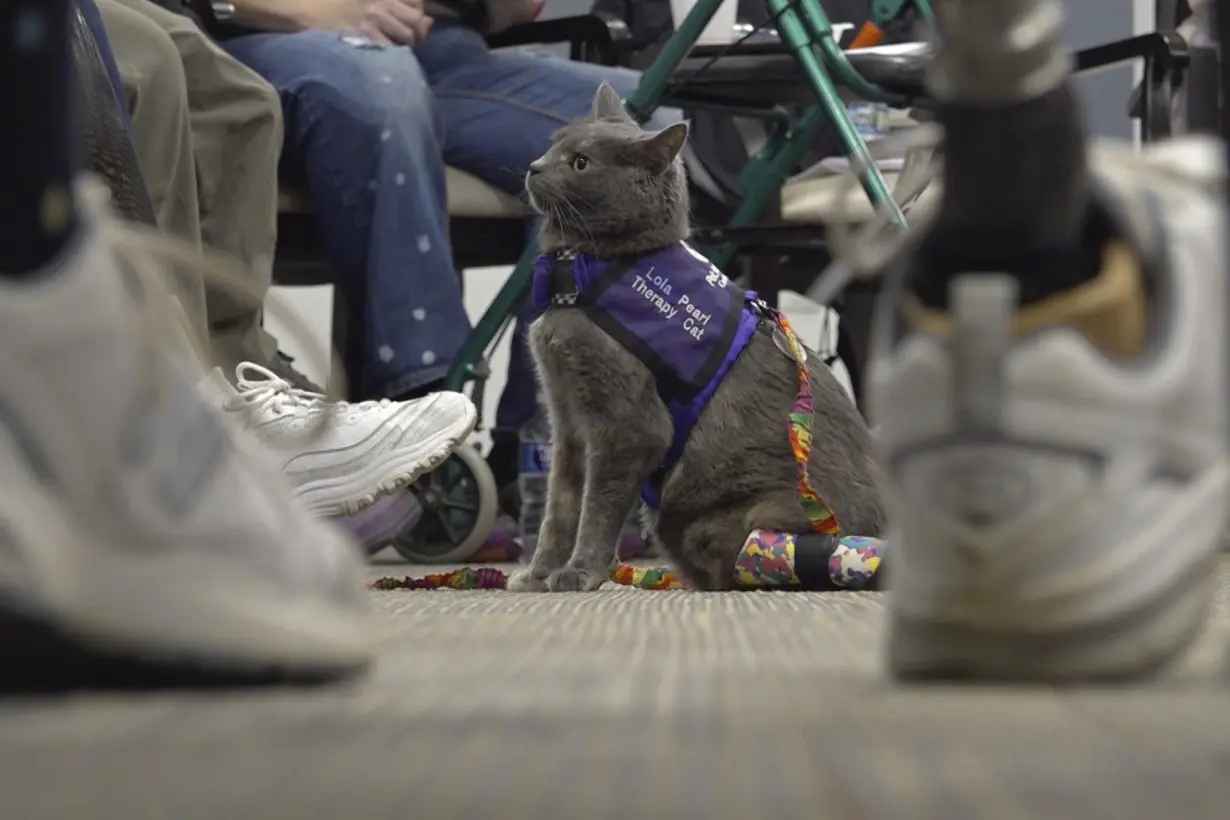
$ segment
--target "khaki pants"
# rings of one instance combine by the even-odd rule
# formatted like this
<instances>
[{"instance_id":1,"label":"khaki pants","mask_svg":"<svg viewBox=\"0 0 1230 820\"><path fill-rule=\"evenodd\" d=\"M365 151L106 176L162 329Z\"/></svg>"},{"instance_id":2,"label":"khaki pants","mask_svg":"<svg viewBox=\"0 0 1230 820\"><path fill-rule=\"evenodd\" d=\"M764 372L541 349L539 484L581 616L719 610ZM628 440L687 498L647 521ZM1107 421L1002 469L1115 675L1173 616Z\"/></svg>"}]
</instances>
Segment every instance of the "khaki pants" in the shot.
<instances>
[{"instance_id":1,"label":"khaki pants","mask_svg":"<svg viewBox=\"0 0 1230 820\"><path fill-rule=\"evenodd\" d=\"M262 299L252 299L203 283L212 357L228 374L242 360L266 364L274 358L277 342L260 328L261 301L271 282L277 215L277 167L282 141L281 106L276 92L260 77L219 48L192 21L145 0L97 0L125 88L132 117L136 152L161 227L170 233L233 255L252 269L254 290Z\"/></svg>"}]
</instances>

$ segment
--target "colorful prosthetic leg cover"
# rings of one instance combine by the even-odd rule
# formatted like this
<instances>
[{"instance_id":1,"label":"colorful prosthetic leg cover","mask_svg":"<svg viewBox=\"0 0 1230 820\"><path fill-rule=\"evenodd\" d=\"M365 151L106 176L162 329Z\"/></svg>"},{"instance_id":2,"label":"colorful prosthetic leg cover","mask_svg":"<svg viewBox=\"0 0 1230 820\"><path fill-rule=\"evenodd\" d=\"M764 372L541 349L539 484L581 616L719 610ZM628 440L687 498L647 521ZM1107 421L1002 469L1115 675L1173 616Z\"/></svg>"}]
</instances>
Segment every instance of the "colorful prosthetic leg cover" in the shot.
<instances>
[{"instance_id":1,"label":"colorful prosthetic leg cover","mask_svg":"<svg viewBox=\"0 0 1230 820\"><path fill-rule=\"evenodd\" d=\"M887 544L882 539L860 536L837 536L820 533L795 534L756 529L749 536L736 562L735 579L740 586L748 588L774 588L817 591L844 590L877 590Z\"/></svg>"}]
</instances>

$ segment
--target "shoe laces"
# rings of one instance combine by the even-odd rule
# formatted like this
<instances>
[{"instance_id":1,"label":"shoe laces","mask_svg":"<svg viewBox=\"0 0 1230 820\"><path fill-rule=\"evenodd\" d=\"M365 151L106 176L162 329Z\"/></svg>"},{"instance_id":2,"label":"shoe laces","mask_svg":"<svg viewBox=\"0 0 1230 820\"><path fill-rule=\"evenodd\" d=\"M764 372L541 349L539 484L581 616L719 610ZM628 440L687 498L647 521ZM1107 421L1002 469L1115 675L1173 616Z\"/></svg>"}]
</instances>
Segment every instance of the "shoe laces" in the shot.
<instances>
[{"instance_id":1,"label":"shoe laces","mask_svg":"<svg viewBox=\"0 0 1230 820\"><path fill-rule=\"evenodd\" d=\"M320 413L347 414L355 411L366 412L391 406L392 402L388 399L372 400L356 403L341 401L330 401L326 394L298 387L267 368L251 362L242 362L236 369L236 396L224 403L224 409L230 411L249 410L252 414L269 413L280 415L293 415L301 417Z\"/></svg>"},{"instance_id":2,"label":"shoe laces","mask_svg":"<svg viewBox=\"0 0 1230 820\"><path fill-rule=\"evenodd\" d=\"M255 278L243 264L222 253L161 234L154 228L119 220L111 214L109 189L97 179L86 174L78 183L82 203L106 238L103 243L113 254L138 307L134 319L144 332L148 380L142 387L146 399L157 406L166 401L167 380L160 377L168 365L166 351L167 340L187 340L203 378L211 366L208 338L193 324L168 285L168 270L198 271L209 286L237 298L263 304L267 313L275 315L293 338L300 342L307 358L326 365L328 387L323 394L300 390L263 368L251 364L271 377L259 402L244 405L249 414L275 400L305 409L309 406L351 408L337 399L346 392L346 375L337 356L317 342L303 317L254 283ZM317 412L304 433L314 441L327 431L330 414Z\"/></svg>"}]
</instances>

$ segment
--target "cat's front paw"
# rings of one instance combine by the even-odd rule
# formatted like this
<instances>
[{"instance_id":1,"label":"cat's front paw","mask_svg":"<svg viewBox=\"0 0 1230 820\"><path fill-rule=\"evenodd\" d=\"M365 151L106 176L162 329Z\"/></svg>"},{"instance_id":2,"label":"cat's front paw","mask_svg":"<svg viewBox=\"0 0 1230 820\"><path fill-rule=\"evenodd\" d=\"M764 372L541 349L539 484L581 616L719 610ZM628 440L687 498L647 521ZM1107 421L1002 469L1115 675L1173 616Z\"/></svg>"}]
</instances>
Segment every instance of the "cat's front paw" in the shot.
<instances>
[{"instance_id":1,"label":"cat's front paw","mask_svg":"<svg viewBox=\"0 0 1230 820\"><path fill-rule=\"evenodd\" d=\"M544 592L548 590L547 581L535 575L532 569L524 569L511 574L506 585L507 591L518 592Z\"/></svg>"},{"instance_id":2,"label":"cat's front paw","mask_svg":"<svg viewBox=\"0 0 1230 820\"><path fill-rule=\"evenodd\" d=\"M577 591L589 591L598 589L605 581L609 580L609 572L582 567L564 566L552 572L546 580L546 586L548 590L554 592Z\"/></svg>"}]
</instances>

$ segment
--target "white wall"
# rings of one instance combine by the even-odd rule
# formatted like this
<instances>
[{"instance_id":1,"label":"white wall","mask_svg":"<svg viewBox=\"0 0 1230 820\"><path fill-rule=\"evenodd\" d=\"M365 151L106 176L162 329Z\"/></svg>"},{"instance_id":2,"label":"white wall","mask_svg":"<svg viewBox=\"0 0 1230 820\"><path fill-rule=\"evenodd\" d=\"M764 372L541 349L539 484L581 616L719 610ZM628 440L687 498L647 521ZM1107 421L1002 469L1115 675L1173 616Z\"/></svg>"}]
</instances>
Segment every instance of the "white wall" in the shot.
<instances>
[{"instance_id":1,"label":"white wall","mask_svg":"<svg viewBox=\"0 0 1230 820\"><path fill-rule=\"evenodd\" d=\"M1133 34L1138 35L1153 32L1156 28L1156 0L1132 0L1132 8Z\"/></svg>"}]
</instances>

